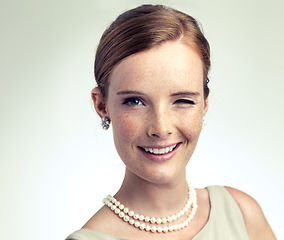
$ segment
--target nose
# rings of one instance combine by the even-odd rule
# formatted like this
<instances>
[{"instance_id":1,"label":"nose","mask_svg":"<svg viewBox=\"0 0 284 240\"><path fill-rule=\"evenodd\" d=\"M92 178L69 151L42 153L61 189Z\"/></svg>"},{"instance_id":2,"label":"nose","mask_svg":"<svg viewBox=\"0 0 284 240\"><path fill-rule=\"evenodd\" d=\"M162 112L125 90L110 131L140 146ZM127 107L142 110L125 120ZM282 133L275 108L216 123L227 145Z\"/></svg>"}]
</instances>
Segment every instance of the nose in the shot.
<instances>
[{"instance_id":1,"label":"nose","mask_svg":"<svg viewBox=\"0 0 284 240\"><path fill-rule=\"evenodd\" d=\"M152 112L149 117L148 127L147 132L148 136L156 138L163 139L167 138L168 136L172 134L172 130L173 124L171 116L172 115L168 112L170 111L163 108Z\"/></svg>"}]
</instances>

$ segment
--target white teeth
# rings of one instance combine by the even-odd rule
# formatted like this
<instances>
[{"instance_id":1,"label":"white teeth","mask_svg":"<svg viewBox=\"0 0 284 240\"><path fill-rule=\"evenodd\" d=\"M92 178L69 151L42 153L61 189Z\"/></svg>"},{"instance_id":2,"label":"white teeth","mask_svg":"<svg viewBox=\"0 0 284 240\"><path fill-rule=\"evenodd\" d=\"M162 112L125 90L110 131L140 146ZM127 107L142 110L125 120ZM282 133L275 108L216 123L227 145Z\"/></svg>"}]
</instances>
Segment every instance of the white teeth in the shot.
<instances>
[{"instance_id":1,"label":"white teeth","mask_svg":"<svg viewBox=\"0 0 284 240\"><path fill-rule=\"evenodd\" d=\"M159 154L159 149L155 148L153 150L154 155L155 154Z\"/></svg>"},{"instance_id":2,"label":"white teeth","mask_svg":"<svg viewBox=\"0 0 284 240\"><path fill-rule=\"evenodd\" d=\"M163 148L142 148L147 152L149 152L153 154L165 154L170 152L173 151L173 150L176 146L177 144L174 145L169 147Z\"/></svg>"},{"instance_id":3,"label":"white teeth","mask_svg":"<svg viewBox=\"0 0 284 240\"><path fill-rule=\"evenodd\" d=\"M175 145L170 147L169 148L170 152L171 151L177 146Z\"/></svg>"}]
</instances>

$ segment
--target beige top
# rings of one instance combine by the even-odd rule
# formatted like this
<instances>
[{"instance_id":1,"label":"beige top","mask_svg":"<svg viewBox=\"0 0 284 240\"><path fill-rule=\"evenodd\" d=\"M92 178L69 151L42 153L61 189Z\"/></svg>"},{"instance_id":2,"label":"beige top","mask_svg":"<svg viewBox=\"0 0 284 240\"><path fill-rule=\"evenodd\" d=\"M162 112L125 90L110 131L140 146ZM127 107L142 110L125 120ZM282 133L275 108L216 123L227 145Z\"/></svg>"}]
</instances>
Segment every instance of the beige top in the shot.
<instances>
[{"instance_id":1,"label":"beige top","mask_svg":"<svg viewBox=\"0 0 284 240\"><path fill-rule=\"evenodd\" d=\"M211 207L210 213L208 221L204 227L193 239L194 240L249 240L244 221L243 216L237 204L231 195L225 187L219 186L209 186L208 188ZM65 240L128 240L126 239L104 233L91 230L87 229L80 229L69 236Z\"/></svg>"}]
</instances>

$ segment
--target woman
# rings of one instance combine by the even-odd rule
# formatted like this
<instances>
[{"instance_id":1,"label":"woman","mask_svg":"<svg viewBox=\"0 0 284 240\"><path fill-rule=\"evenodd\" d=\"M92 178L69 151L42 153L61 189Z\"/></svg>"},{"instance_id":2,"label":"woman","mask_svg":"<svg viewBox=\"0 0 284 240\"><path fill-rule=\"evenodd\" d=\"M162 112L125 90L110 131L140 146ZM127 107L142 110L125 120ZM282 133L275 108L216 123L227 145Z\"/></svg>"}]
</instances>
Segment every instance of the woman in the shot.
<instances>
[{"instance_id":1,"label":"woman","mask_svg":"<svg viewBox=\"0 0 284 240\"><path fill-rule=\"evenodd\" d=\"M210 66L210 56L209 45L194 18L180 12L160 5L144 5L121 14L104 33L98 46L95 63L95 75L98 86L91 92L95 108L102 120L102 125L105 130L112 123L115 146L126 167L124 180L119 190L114 197L109 196L103 200L105 205L86 223L82 229L70 235L67 239L83 240L100 239L228 239L276 239L256 201L245 193L229 187L209 187L195 190L186 180L186 166L195 149L202 126L203 119L208 109L208 73Z\"/></svg>"}]
</instances>

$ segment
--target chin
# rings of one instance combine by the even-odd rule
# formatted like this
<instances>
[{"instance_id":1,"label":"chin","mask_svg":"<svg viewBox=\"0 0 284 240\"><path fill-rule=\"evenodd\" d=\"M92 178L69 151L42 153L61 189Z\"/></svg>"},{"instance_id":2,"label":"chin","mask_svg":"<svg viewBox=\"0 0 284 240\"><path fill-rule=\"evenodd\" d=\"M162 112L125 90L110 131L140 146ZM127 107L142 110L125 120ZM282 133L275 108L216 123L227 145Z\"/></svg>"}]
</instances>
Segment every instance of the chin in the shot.
<instances>
[{"instance_id":1,"label":"chin","mask_svg":"<svg viewBox=\"0 0 284 240\"><path fill-rule=\"evenodd\" d=\"M173 171L173 169L166 168L162 169L159 166L157 169L153 169L152 167L151 171L147 174L146 175L144 171L143 174L136 175L139 177L143 179L148 182L155 184L165 184L173 182L182 177L185 176L185 169L184 169L181 171Z\"/></svg>"}]
</instances>

